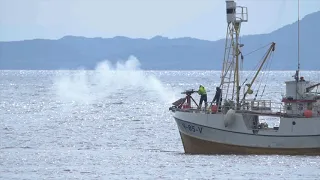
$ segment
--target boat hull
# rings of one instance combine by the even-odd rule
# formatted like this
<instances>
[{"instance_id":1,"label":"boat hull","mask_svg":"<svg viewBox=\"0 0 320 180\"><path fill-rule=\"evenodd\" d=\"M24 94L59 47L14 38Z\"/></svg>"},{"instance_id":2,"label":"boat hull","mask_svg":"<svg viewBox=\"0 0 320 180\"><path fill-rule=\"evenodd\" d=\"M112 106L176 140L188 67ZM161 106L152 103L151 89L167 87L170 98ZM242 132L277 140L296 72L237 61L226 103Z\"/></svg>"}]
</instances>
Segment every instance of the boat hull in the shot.
<instances>
[{"instance_id":1,"label":"boat hull","mask_svg":"<svg viewBox=\"0 0 320 180\"><path fill-rule=\"evenodd\" d=\"M320 155L320 148L266 148L250 147L234 145L225 144L211 141L204 140L187 135L182 132L180 132L180 134L182 141L185 153L188 154L227 154L248 155L252 154L257 155L270 155L274 154L279 155Z\"/></svg>"},{"instance_id":2,"label":"boat hull","mask_svg":"<svg viewBox=\"0 0 320 180\"><path fill-rule=\"evenodd\" d=\"M181 114L176 114L175 120L177 124L180 134L185 153L190 154L254 154L258 155L267 154L290 155L320 155L320 134L315 133L311 134L306 134L302 132L299 134L294 134L291 130L286 133L286 129L282 128L283 132L279 131L265 131L261 130L255 134L253 131L245 130L245 126L241 124L243 120L239 119L233 123L234 127L232 128L224 128L222 115L212 115L191 113L193 114L179 113ZM295 130L293 126L304 125L309 122L305 121L304 124L299 122L295 125L292 125L292 131Z\"/></svg>"}]
</instances>

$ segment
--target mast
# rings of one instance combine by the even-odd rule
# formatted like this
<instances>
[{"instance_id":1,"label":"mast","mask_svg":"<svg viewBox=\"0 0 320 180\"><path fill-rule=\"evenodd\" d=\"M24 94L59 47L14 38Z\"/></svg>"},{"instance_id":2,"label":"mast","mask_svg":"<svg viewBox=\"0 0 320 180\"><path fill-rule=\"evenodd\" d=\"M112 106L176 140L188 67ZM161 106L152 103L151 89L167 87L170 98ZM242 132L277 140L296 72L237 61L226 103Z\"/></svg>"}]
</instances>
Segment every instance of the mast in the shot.
<instances>
[{"instance_id":1,"label":"mast","mask_svg":"<svg viewBox=\"0 0 320 180\"><path fill-rule=\"evenodd\" d=\"M299 0L298 1L297 7L298 13L298 18L297 22L298 26L298 43L297 47L298 51L297 57L298 55L298 67L296 71L295 77L296 83L296 89L298 89L298 83L300 75L300 5ZM299 98L298 97L298 91L296 91L296 95L295 99Z\"/></svg>"},{"instance_id":2,"label":"mast","mask_svg":"<svg viewBox=\"0 0 320 180\"><path fill-rule=\"evenodd\" d=\"M298 1L298 22L297 20L298 24L298 76L299 78L300 64L300 5L299 0Z\"/></svg>"},{"instance_id":3,"label":"mast","mask_svg":"<svg viewBox=\"0 0 320 180\"><path fill-rule=\"evenodd\" d=\"M234 0L226 0L227 27L227 33L226 37L225 50L223 66L221 76L221 82L220 87L225 100L232 100L236 99L236 103L237 107L240 107L240 80L239 71L240 67L239 58L240 52L239 48L243 46L242 44L239 44L240 31L242 22L247 22L248 20L247 7L238 6Z\"/></svg>"}]
</instances>

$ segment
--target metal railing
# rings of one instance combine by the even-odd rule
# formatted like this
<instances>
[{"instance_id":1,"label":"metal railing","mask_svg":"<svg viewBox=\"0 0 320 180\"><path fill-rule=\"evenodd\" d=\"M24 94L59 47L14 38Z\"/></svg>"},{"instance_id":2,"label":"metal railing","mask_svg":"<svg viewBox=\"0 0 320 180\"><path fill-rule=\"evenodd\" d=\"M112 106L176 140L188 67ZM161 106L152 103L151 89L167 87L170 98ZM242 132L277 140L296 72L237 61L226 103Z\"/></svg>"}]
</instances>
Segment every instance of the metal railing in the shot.
<instances>
[{"instance_id":1,"label":"metal railing","mask_svg":"<svg viewBox=\"0 0 320 180\"><path fill-rule=\"evenodd\" d=\"M261 115L266 116L292 117L305 117L305 109L301 110L288 110L287 106L280 102L273 102L270 100L244 100L246 101L242 102L240 107L236 109L235 103L229 103L233 101L224 101L221 103L221 107L215 104L211 104L217 106L215 107L216 111L213 112L209 102L207 106L203 106L200 108L195 105L187 106L188 105L184 105L177 111L181 111L197 113L221 113L225 114L227 113L229 109L233 109L240 113L245 113ZM313 106L312 109L312 117L320 117L320 106Z\"/></svg>"}]
</instances>

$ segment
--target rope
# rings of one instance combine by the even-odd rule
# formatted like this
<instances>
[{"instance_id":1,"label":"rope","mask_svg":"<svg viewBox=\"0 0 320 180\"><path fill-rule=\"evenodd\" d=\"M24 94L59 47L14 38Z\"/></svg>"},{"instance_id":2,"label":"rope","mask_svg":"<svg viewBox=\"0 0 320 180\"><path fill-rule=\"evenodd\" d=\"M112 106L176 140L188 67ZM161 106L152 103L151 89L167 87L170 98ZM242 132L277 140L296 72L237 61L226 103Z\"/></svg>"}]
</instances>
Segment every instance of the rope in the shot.
<instances>
[{"instance_id":1,"label":"rope","mask_svg":"<svg viewBox=\"0 0 320 180\"><path fill-rule=\"evenodd\" d=\"M256 86L255 84L254 87L257 87L257 93L256 91L254 99L255 101L257 97L260 90L262 83L262 81L266 75L268 79L269 76L268 76L270 72L270 70L271 62L273 58L273 52L272 50L271 55L267 60L266 64L263 68L262 66L262 71L266 71L266 69L269 69L268 73L269 71L268 75L263 74L263 75L258 77L259 81L259 84ZM267 56L267 52L266 51L263 57L257 65L258 66L259 64L260 66L264 58L265 57ZM264 93L266 85L265 85L262 93L261 96L261 98ZM268 60L271 59L270 61Z\"/></svg>"},{"instance_id":2,"label":"rope","mask_svg":"<svg viewBox=\"0 0 320 180\"><path fill-rule=\"evenodd\" d=\"M267 77L266 78L266 82L268 82L270 73L270 70L273 58L274 54L272 53L270 57L270 61L267 62L267 66L265 67L268 67L268 74L266 75ZM266 85L267 84L265 84L262 92L260 96L260 100L261 99L265 91Z\"/></svg>"},{"instance_id":3,"label":"rope","mask_svg":"<svg viewBox=\"0 0 320 180\"><path fill-rule=\"evenodd\" d=\"M264 58L263 57L265 57L267 53L266 51L265 54L263 56L260 60L256 65L253 70L257 70L259 66L259 64L260 66ZM252 54L252 53L262 49L266 47L272 43L270 43L266 45L257 49L258 50L255 50L247 54L248 56L248 54ZM255 73L256 72L251 72L251 73L247 75L246 79L250 78L249 77L254 75Z\"/></svg>"},{"instance_id":4,"label":"rope","mask_svg":"<svg viewBox=\"0 0 320 180\"><path fill-rule=\"evenodd\" d=\"M244 55L242 56L246 56L251 54L264 48L268 46L270 46L271 43L268 44L259 48Z\"/></svg>"},{"instance_id":5,"label":"rope","mask_svg":"<svg viewBox=\"0 0 320 180\"><path fill-rule=\"evenodd\" d=\"M268 82L270 71L271 64L273 57L273 52L272 50L271 54L268 59L265 66L263 67L262 71L267 71L268 73L262 75L260 79L259 77L260 82L258 88L256 95L255 93L255 98L253 99L256 99L260 90L262 83L262 82L264 79L265 77L266 81L264 82ZM266 83L263 88L263 90L260 96L260 100L261 99L265 91Z\"/></svg>"}]
</instances>

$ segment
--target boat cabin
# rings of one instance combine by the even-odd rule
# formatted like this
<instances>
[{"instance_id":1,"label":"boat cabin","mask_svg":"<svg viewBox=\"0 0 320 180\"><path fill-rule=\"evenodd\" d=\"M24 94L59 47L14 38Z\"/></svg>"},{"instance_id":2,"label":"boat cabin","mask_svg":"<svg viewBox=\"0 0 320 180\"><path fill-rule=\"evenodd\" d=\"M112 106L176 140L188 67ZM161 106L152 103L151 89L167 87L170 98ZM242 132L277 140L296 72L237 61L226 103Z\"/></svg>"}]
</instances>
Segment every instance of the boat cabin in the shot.
<instances>
[{"instance_id":1,"label":"boat cabin","mask_svg":"<svg viewBox=\"0 0 320 180\"><path fill-rule=\"evenodd\" d=\"M286 93L282 100L284 104L284 110L286 114L291 115L295 115L299 116L310 117L319 116L320 114L320 94L317 92L312 92L312 89L320 85L320 84L318 84L314 85L309 82L311 81L305 81L302 77L301 80L297 81L289 81L285 82L286 84Z\"/></svg>"}]
</instances>

